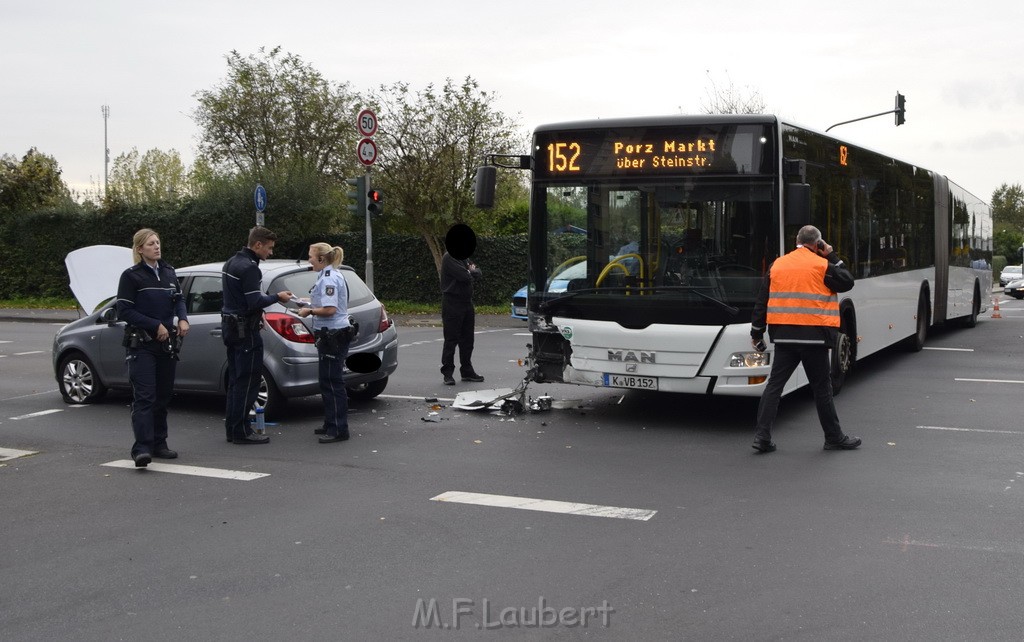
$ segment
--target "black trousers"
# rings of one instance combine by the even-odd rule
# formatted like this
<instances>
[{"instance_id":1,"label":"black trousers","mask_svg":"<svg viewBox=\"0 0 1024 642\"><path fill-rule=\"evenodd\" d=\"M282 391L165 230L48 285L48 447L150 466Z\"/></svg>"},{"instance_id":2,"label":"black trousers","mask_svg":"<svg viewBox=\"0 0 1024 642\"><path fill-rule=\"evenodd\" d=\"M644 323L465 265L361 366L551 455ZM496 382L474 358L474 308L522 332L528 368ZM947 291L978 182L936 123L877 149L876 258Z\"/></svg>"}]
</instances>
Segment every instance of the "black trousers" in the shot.
<instances>
[{"instance_id":1,"label":"black trousers","mask_svg":"<svg viewBox=\"0 0 1024 642\"><path fill-rule=\"evenodd\" d=\"M448 297L444 297L442 303L443 343L441 365L441 373L445 376L452 376L455 370L454 359L456 348L458 348L460 363L460 374L464 376L473 375L475 371L471 361L474 344L475 318L475 310L471 302L458 301Z\"/></svg>"},{"instance_id":2,"label":"black trousers","mask_svg":"<svg viewBox=\"0 0 1024 642\"><path fill-rule=\"evenodd\" d=\"M326 435L332 437L349 435L349 430L347 416L348 403L347 392L343 379L344 360L347 354L350 339L339 339L338 349L334 351L326 351L318 347L319 382L324 409L324 425Z\"/></svg>"},{"instance_id":3,"label":"black trousers","mask_svg":"<svg viewBox=\"0 0 1024 642\"><path fill-rule=\"evenodd\" d=\"M256 401L262 374L262 366L264 350L262 338L258 330L247 333L246 338L233 340L227 347L227 359L228 373L225 421L226 436L241 439L252 435L248 420L248 412Z\"/></svg>"},{"instance_id":4,"label":"black trousers","mask_svg":"<svg viewBox=\"0 0 1024 642\"><path fill-rule=\"evenodd\" d=\"M127 349L127 358L128 370L133 396L131 407L131 419L135 440L131 450L132 457L141 453L153 454L158 451L167 449L168 426L167 419L167 408L173 394L173 386L177 361L168 354L141 347Z\"/></svg>"},{"instance_id":5,"label":"black trousers","mask_svg":"<svg viewBox=\"0 0 1024 642\"><path fill-rule=\"evenodd\" d=\"M829 362L829 348L822 345L807 345L776 343L770 376L758 407L755 439L771 441L771 429L777 414L783 388L797 367L802 363L814 395L818 417L827 442L833 443L841 441L844 437L834 405Z\"/></svg>"}]
</instances>

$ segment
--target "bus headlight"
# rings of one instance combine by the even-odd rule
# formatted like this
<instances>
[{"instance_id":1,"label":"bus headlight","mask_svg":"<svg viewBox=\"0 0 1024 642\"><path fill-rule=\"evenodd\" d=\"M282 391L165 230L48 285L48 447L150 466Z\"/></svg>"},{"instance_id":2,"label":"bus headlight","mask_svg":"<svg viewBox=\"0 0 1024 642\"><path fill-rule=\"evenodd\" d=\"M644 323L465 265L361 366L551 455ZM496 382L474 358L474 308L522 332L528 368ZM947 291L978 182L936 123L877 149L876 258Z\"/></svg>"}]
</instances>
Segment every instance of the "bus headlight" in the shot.
<instances>
[{"instance_id":1,"label":"bus headlight","mask_svg":"<svg viewBox=\"0 0 1024 642\"><path fill-rule=\"evenodd\" d=\"M729 367L744 367L748 368L769 366L770 362L770 353L766 352L745 352L741 353L733 353L730 358Z\"/></svg>"}]
</instances>

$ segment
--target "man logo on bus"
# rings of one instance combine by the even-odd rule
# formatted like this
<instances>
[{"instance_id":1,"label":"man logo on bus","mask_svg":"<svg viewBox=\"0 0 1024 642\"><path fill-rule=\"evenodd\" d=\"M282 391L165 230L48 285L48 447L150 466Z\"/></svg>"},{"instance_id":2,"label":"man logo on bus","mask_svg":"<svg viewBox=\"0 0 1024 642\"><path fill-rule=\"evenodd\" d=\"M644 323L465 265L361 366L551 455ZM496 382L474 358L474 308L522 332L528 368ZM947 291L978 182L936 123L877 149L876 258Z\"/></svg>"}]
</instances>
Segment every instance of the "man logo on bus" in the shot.
<instances>
[{"instance_id":1,"label":"man logo on bus","mask_svg":"<svg viewBox=\"0 0 1024 642\"><path fill-rule=\"evenodd\" d=\"M647 364L652 364L656 363L656 353L643 351L615 350L607 350L608 361L629 362Z\"/></svg>"}]
</instances>

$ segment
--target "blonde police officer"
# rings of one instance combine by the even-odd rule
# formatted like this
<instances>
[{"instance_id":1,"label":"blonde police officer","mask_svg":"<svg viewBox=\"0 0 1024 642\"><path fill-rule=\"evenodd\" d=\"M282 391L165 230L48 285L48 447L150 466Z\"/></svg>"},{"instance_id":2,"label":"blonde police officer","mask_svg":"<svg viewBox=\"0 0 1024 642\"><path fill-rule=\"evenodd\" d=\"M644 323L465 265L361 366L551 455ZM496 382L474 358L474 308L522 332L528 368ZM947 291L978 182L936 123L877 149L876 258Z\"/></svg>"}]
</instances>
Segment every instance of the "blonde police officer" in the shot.
<instances>
[{"instance_id":1,"label":"blonde police officer","mask_svg":"<svg viewBox=\"0 0 1024 642\"><path fill-rule=\"evenodd\" d=\"M298 314L302 317L312 317L319 360L319 380L325 415L323 427L314 431L320 435L319 443L334 443L349 439L347 415L347 394L343 378L343 368L349 345L357 330L350 323L348 312L348 289L343 275L339 268L344 256L343 248L320 242L309 246L308 260L313 269L318 271L318 278L310 293L310 305L299 309Z\"/></svg>"}]
</instances>

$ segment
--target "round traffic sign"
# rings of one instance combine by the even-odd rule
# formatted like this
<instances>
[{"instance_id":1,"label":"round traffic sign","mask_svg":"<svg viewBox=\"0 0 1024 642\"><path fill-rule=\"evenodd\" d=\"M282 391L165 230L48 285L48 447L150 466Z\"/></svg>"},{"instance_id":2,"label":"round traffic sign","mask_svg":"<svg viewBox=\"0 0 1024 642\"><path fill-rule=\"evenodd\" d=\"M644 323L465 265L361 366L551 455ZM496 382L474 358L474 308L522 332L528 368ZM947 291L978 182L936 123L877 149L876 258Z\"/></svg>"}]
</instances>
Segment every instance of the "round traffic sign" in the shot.
<instances>
[{"instance_id":1,"label":"round traffic sign","mask_svg":"<svg viewBox=\"0 0 1024 642\"><path fill-rule=\"evenodd\" d=\"M377 157L378 150L374 141L369 138L365 138L360 140L357 146L357 157L360 162L367 166L373 165Z\"/></svg>"},{"instance_id":2,"label":"round traffic sign","mask_svg":"<svg viewBox=\"0 0 1024 642\"><path fill-rule=\"evenodd\" d=\"M261 184L257 184L254 194L254 204L257 212L262 212L265 210L267 203L267 194L265 189Z\"/></svg>"},{"instance_id":3,"label":"round traffic sign","mask_svg":"<svg viewBox=\"0 0 1024 642\"><path fill-rule=\"evenodd\" d=\"M374 112L369 109L364 109L357 115L357 128L360 134L365 137L371 137L376 133L378 126L377 118Z\"/></svg>"}]
</instances>

